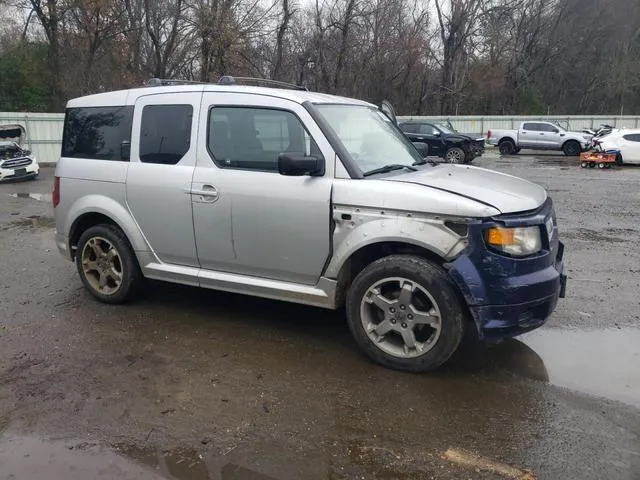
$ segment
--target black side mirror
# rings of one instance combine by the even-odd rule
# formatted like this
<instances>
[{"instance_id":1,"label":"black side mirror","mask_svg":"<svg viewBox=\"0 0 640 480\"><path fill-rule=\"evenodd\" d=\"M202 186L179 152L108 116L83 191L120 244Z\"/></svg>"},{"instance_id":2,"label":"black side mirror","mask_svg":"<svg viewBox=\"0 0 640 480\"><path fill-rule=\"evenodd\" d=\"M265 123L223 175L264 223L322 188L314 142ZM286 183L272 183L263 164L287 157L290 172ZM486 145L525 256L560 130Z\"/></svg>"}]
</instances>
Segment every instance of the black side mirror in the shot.
<instances>
[{"instance_id":1,"label":"black side mirror","mask_svg":"<svg viewBox=\"0 0 640 480\"><path fill-rule=\"evenodd\" d=\"M280 174L288 176L303 176L307 175L312 176L322 176L325 172L325 163L324 158L315 156L307 156L302 153L281 153L278 158L278 170Z\"/></svg>"},{"instance_id":2,"label":"black side mirror","mask_svg":"<svg viewBox=\"0 0 640 480\"><path fill-rule=\"evenodd\" d=\"M130 151L131 145L129 141L122 141L120 147L120 159L124 161L129 161L130 159Z\"/></svg>"}]
</instances>

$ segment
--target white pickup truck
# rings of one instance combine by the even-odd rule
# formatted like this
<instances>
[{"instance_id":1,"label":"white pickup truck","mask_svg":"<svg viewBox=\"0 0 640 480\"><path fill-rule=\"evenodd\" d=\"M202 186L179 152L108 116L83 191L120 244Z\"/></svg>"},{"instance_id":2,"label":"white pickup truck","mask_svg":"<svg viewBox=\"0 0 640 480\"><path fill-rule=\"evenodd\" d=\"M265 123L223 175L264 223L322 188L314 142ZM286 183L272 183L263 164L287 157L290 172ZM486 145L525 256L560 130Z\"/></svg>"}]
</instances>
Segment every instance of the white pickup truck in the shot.
<instances>
[{"instance_id":1,"label":"white pickup truck","mask_svg":"<svg viewBox=\"0 0 640 480\"><path fill-rule=\"evenodd\" d=\"M589 148L591 136L584 133L566 131L561 127L553 123L540 121L529 121L521 123L518 130L488 130L487 143L499 147L500 154L507 155L517 154L521 149L544 150L554 150L561 151L568 156L577 156L583 151Z\"/></svg>"}]
</instances>

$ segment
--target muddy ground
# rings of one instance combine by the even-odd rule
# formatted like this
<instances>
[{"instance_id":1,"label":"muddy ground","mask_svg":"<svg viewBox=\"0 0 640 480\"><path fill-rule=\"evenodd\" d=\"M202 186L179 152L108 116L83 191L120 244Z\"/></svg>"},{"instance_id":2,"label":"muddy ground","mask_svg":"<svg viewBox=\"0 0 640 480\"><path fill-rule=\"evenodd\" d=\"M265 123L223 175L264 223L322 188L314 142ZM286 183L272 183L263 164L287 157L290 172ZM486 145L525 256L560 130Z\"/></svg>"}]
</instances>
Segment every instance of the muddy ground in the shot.
<instances>
[{"instance_id":1,"label":"muddy ground","mask_svg":"<svg viewBox=\"0 0 640 480\"><path fill-rule=\"evenodd\" d=\"M541 155L496 158L489 155L476 161L478 165L525 177L546 187L554 199L566 252L569 280L567 296L543 329L489 348L468 348L437 374L417 375L396 372L372 364L356 350L341 313L160 283L150 283L142 299L126 307L97 304L84 290L74 268L55 249L49 197L53 171L44 168L39 181L0 185L0 479L264 479L436 479L500 478L525 469L540 479L640 479L640 167L603 171L578 168L574 159ZM461 462L465 453L480 456Z\"/></svg>"}]
</instances>

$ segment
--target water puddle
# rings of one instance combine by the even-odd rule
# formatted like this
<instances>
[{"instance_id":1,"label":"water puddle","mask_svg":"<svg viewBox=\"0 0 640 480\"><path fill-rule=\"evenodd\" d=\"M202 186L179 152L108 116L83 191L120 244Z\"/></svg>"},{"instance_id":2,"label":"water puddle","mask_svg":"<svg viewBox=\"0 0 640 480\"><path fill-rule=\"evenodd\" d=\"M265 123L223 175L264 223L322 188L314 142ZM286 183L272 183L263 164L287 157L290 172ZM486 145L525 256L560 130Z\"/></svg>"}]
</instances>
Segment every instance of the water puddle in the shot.
<instances>
[{"instance_id":1,"label":"water puddle","mask_svg":"<svg viewBox=\"0 0 640 480\"><path fill-rule=\"evenodd\" d=\"M17 437L0 439L0 465L3 479L56 480L112 480L118 478L134 478L140 480L160 480L164 478L147 468L138 465L133 461L117 455L111 451L94 443L83 442L46 441L33 437Z\"/></svg>"},{"instance_id":2,"label":"water puddle","mask_svg":"<svg viewBox=\"0 0 640 480\"><path fill-rule=\"evenodd\" d=\"M28 198L49 203L53 202L52 201L52 194L48 193L14 193L9 195L15 198Z\"/></svg>"},{"instance_id":3,"label":"water puddle","mask_svg":"<svg viewBox=\"0 0 640 480\"><path fill-rule=\"evenodd\" d=\"M118 453L150 467L165 478L188 480L269 480L323 479L328 477L328 467L325 457L307 452L294 453L274 445L251 442L240 446L227 447L221 450L213 448L203 455L191 450L179 449L159 451L137 446L119 445L114 447Z\"/></svg>"},{"instance_id":4,"label":"water puddle","mask_svg":"<svg viewBox=\"0 0 640 480\"><path fill-rule=\"evenodd\" d=\"M597 330L562 330L562 329L543 328L494 345L466 346L457 353L445 367L445 375L464 374L479 374L491 378L496 378L505 373L566 388L580 392L626 403L640 408L640 329L629 328Z\"/></svg>"},{"instance_id":5,"label":"water puddle","mask_svg":"<svg viewBox=\"0 0 640 480\"><path fill-rule=\"evenodd\" d=\"M520 340L536 353L544 367L550 384L622 402L640 407L640 329L629 328L585 331L543 328L521 336Z\"/></svg>"}]
</instances>

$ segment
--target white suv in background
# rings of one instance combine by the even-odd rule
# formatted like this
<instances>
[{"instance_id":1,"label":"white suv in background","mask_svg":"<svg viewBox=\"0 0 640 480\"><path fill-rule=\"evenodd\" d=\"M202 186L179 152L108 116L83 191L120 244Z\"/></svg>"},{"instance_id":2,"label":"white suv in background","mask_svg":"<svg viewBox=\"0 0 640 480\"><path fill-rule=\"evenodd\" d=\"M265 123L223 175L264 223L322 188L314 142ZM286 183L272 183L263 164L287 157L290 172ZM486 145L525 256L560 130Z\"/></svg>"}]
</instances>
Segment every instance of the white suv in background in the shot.
<instances>
[{"instance_id":1,"label":"white suv in background","mask_svg":"<svg viewBox=\"0 0 640 480\"><path fill-rule=\"evenodd\" d=\"M621 162L627 164L640 164L640 129L630 129L628 130L619 130L596 141L598 147L604 151L613 150L620 150Z\"/></svg>"}]
</instances>

